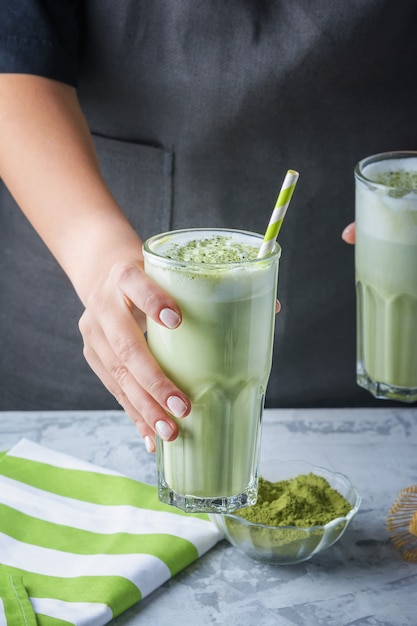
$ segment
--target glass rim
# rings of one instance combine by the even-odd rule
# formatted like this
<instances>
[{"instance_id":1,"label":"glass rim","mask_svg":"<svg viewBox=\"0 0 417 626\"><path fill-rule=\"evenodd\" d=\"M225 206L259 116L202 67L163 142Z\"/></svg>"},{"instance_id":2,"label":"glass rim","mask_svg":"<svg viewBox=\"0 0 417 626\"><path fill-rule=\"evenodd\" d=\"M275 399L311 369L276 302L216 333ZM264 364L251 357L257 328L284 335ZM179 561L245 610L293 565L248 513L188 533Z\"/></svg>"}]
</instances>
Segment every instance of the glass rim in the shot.
<instances>
[{"instance_id":1,"label":"glass rim","mask_svg":"<svg viewBox=\"0 0 417 626\"><path fill-rule=\"evenodd\" d=\"M370 185L377 189L393 190L397 192L400 191L410 191L410 190L402 187L387 185L383 183L379 183L366 176L363 171L365 167L374 163L395 159L417 158L417 150L400 150L396 151L391 151L379 153L365 157L357 163L354 169L354 176L357 181Z\"/></svg>"},{"instance_id":2,"label":"glass rim","mask_svg":"<svg viewBox=\"0 0 417 626\"><path fill-rule=\"evenodd\" d=\"M264 236L258 233L241 229L237 229L217 227L197 227L191 228L177 229L156 234L148 238L143 245L143 251L144 255L170 266L189 268L199 268L212 269L227 268L232 269L259 264L261 264L281 257L281 246L275 241L273 250L264 257L239 261L227 262L211 262L185 261L169 258L151 249L151 245L156 241L171 236L186 233L215 233L219 234L223 233L240 234L254 238L262 243Z\"/></svg>"}]
</instances>

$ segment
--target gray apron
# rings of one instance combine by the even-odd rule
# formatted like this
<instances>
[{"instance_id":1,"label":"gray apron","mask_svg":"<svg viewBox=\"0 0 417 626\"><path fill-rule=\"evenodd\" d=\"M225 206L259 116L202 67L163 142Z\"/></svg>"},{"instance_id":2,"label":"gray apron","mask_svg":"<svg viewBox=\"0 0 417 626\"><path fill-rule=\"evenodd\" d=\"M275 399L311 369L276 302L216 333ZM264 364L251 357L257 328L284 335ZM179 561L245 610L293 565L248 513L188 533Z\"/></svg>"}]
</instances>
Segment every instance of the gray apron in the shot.
<instances>
[{"instance_id":1,"label":"gray apron","mask_svg":"<svg viewBox=\"0 0 417 626\"><path fill-rule=\"evenodd\" d=\"M283 308L277 319L273 366L267 394L267 407L383 405L355 384L355 310L353 249L340 240L341 231L354 217L353 166L364 156L381 151L417 148L415 60L417 56L417 14L413 0L337 3L300 1L188 0L132 1L86 0L80 64L79 98L94 137L104 177L141 238L175 227L224 226L264 232L286 169L300 170L300 179L279 237L282 251L278 294ZM0 409L100 409L117 405L85 363L77 323L83 310L69 282L3 187L0 191L1 217L1 373Z\"/></svg>"}]
</instances>

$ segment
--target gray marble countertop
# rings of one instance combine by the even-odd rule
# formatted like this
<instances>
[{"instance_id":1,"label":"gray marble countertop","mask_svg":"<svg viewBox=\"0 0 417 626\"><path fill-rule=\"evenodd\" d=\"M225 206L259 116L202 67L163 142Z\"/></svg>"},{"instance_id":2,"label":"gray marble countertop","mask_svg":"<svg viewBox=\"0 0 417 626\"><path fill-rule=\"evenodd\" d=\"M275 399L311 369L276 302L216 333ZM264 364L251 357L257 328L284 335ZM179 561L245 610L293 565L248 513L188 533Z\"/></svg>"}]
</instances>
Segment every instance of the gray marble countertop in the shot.
<instances>
[{"instance_id":1,"label":"gray marble countertop","mask_svg":"<svg viewBox=\"0 0 417 626\"><path fill-rule=\"evenodd\" d=\"M393 403L392 408L370 409L334 409L266 410L264 418L262 448L262 458L299 459L345 473L355 485L362 497L362 505L357 517L339 542L311 560L298 565L274 566L251 560L224 540L198 560L137 605L111 622L115 626L182 626L191 620L200 626L417 626L417 563L405 563L390 541L385 526L386 513L401 489L417 483L417 408L397 408ZM0 449L9 448L23 437L94 463L116 470L141 481L155 484L156 477L155 458L147 453L135 428L122 412L2 412L0 416Z\"/></svg>"}]
</instances>

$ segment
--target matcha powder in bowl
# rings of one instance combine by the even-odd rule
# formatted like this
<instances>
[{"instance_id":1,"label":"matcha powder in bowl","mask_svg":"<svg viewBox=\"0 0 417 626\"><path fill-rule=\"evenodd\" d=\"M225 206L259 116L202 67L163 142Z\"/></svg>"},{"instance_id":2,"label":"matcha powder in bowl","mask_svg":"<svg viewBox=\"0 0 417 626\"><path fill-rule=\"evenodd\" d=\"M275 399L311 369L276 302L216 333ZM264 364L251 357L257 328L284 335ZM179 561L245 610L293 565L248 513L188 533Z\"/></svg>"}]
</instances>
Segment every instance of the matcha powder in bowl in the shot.
<instances>
[{"instance_id":1,"label":"matcha powder in bowl","mask_svg":"<svg viewBox=\"0 0 417 626\"><path fill-rule=\"evenodd\" d=\"M237 514L254 523L272 526L296 526L302 528L323 525L338 517L343 517L351 510L351 505L338 491L331 487L327 480L322 476L310 472L306 474L301 474L291 479L272 482L260 477L258 491L258 501L255 506L239 510Z\"/></svg>"},{"instance_id":2,"label":"matcha powder in bowl","mask_svg":"<svg viewBox=\"0 0 417 626\"><path fill-rule=\"evenodd\" d=\"M232 545L241 549L250 557L278 564L292 564L307 560L319 552L335 543L344 533L360 506L360 496L345 475L299 461L279 462L272 461L261 463L257 503L253 506L241 509L232 514L211 517L217 526L221 528Z\"/></svg>"}]
</instances>

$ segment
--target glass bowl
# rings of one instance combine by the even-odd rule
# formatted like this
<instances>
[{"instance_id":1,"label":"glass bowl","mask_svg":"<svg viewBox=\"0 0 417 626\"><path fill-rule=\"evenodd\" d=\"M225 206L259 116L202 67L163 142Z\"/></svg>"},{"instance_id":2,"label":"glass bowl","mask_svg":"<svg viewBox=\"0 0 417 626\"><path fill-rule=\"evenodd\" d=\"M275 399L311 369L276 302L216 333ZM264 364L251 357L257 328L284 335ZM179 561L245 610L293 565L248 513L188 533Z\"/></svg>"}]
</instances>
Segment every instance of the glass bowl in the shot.
<instances>
[{"instance_id":1,"label":"glass bowl","mask_svg":"<svg viewBox=\"0 0 417 626\"><path fill-rule=\"evenodd\" d=\"M251 558L277 564L295 564L309 559L318 553L331 546L342 536L355 516L359 508L361 499L357 491L346 476L341 473L333 471L301 461L265 461L260 463L259 475L270 482L276 482L293 478L301 474L312 473L325 478L331 487L338 491L351 505L351 509L345 516L336 518L323 525L313 526L303 528L296 526L269 526L253 522L234 514L214 514L210 516L212 520L231 544L243 551Z\"/></svg>"}]
</instances>

